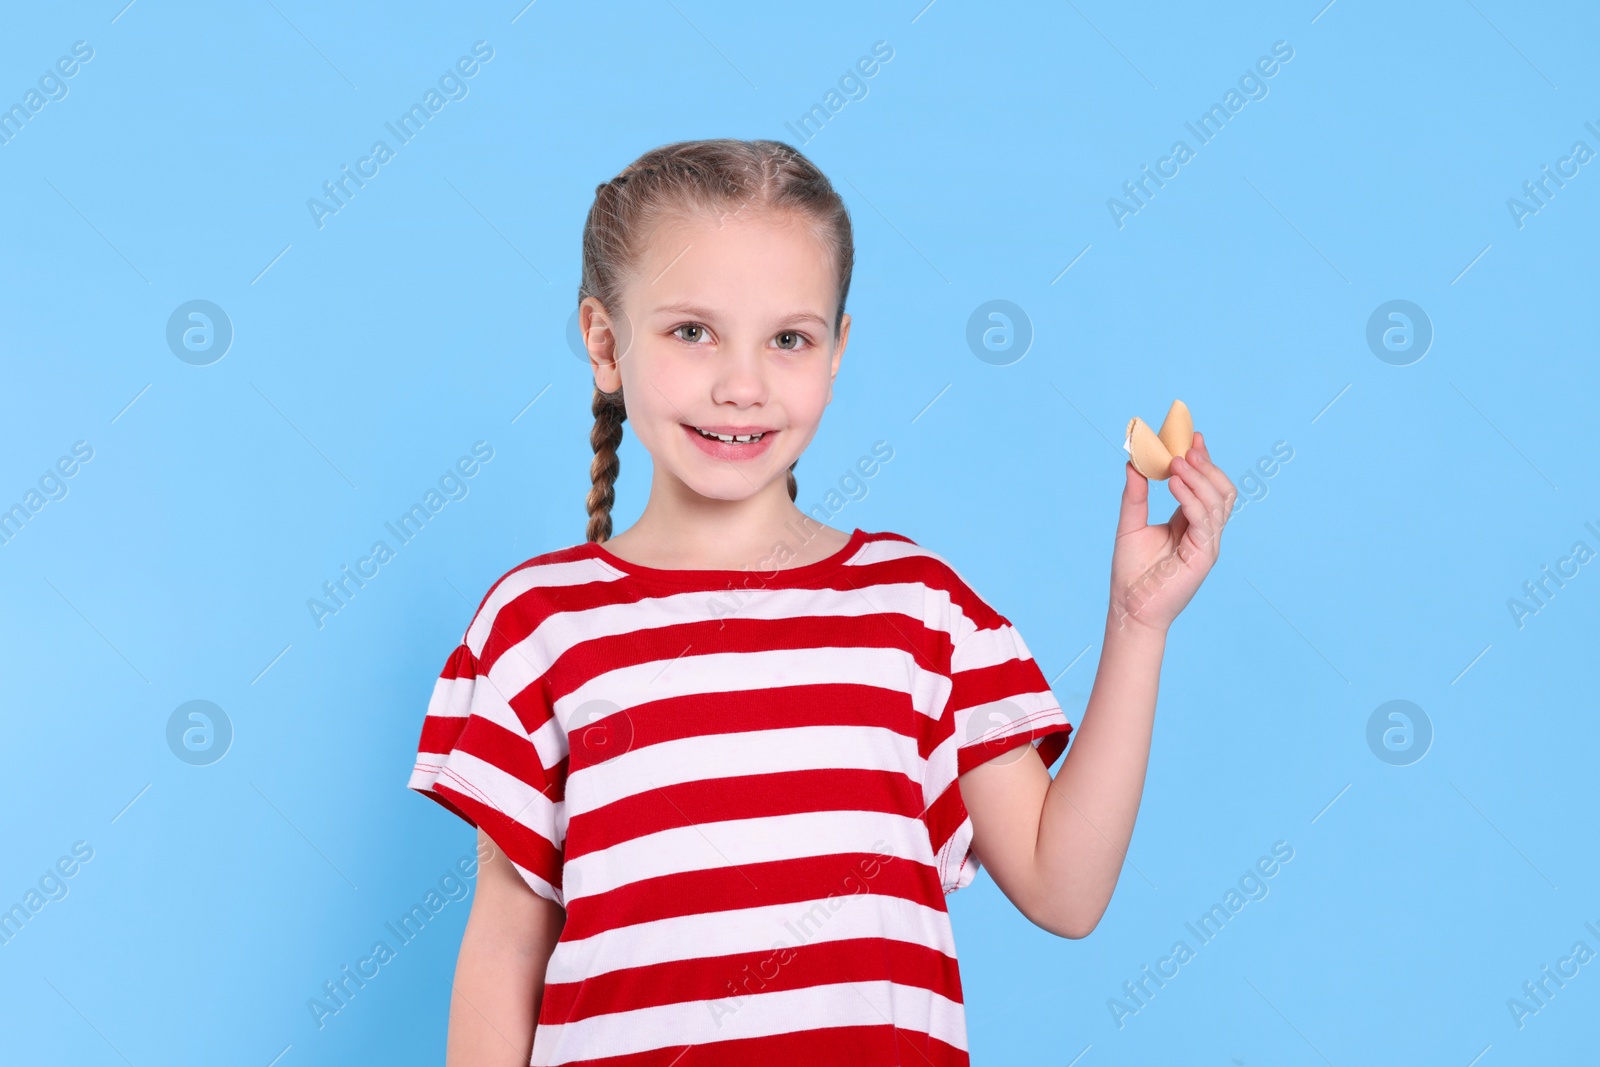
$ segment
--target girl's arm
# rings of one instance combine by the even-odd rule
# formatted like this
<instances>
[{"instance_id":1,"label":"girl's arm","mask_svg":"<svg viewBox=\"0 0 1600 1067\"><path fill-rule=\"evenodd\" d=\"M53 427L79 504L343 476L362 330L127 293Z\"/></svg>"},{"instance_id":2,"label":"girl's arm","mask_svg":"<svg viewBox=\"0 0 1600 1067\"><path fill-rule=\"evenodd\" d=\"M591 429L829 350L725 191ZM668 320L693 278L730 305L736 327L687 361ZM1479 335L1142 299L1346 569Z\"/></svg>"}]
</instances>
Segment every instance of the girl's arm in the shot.
<instances>
[{"instance_id":1,"label":"girl's arm","mask_svg":"<svg viewBox=\"0 0 1600 1067\"><path fill-rule=\"evenodd\" d=\"M1238 493L1229 479L1212 463L1202 435L1196 433L1190 452L1173 460L1170 488L1180 505L1166 525L1148 525L1148 481L1128 462L1112 566L1110 609L1095 683L1063 764L1053 779L1041 760L997 757L960 777L963 801L973 822L972 849L1008 898L1034 923L1061 936L1080 939L1093 930L1106 910L1123 866L1143 791L1151 741L1160 671L1168 629L1218 558L1221 534Z\"/></svg>"},{"instance_id":2,"label":"girl's arm","mask_svg":"<svg viewBox=\"0 0 1600 1067\"><path fill-rule=\"evenodd\" d=\"M1166 633L1128 625L1120 628L1110 616L1093 691L1055 779L1038 759L997 759L974 768L959 779L964 803L974 824L973 851L1008 898L1034 923L1062 937L1082 938L1094 929L1108 906L1125 859L1143 791Z\"/></svg>"},{"instance_id":3,"label":"girl's arm","mask_svg":"<svg viewBox=\"0 0 1600 1067\"><path fill-rule=\"evenodd\" d=\"M533 891L486 834L478 830L479 855L490 857L480 862L477 886L458 958L450 1007L446 1067L525 1067L529 1062L548 961L565 921L564 909Z\"/></svg>"}]
</instances>

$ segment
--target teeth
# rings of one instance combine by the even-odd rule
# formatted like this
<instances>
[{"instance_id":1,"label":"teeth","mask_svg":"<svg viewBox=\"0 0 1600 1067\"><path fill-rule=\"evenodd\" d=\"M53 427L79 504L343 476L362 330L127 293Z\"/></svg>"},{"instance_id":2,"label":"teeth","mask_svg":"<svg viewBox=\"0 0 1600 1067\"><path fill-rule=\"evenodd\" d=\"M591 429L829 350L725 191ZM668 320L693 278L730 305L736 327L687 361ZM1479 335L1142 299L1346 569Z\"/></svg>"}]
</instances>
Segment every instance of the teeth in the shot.
<instances>
[{"instance_id":1,"label":"teeth","mask_svg":"<svg viewBox=\"0 0 1600 1067\"><path fill-rule=\"evenodd\" d=\"M765 433L760 433L752 435L726 435L704 430L697 427L697 431L704 436L726 443L752 443L761 439Z\"/></svg>"}]
</instances>

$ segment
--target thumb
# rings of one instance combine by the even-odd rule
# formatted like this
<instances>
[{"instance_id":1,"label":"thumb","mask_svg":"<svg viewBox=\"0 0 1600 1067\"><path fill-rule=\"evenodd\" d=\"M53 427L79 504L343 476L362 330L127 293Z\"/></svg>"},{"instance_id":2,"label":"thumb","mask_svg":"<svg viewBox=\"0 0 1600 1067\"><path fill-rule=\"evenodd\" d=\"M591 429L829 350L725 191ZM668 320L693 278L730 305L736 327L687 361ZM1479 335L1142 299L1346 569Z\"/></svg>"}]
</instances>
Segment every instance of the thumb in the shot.
<instances>
[{"instance_id":1,"label":"thumb","mask_svg":"<svg viewBox=\"0 0 1600 1067\"><path fill-rule=\"evenodd\" d=\"M1147 526L1149 485L1147 478L1139 473L1131 462L1125 462L1125 484L1122 496L1117 529L1118 538Z\"/></svg>"}]
</instances>

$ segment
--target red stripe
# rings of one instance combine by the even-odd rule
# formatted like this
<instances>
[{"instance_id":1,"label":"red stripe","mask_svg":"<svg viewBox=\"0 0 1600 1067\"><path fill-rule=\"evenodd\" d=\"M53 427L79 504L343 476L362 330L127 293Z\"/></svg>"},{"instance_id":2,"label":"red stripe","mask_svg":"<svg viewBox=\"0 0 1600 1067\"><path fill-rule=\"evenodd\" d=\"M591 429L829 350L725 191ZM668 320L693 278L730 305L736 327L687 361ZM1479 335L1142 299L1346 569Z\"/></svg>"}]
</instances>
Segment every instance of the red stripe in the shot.
<instances>
[{"instance_id":1,"label":"red stripe","mask_svg":"<svg viewBox=\"0 0 1600 1067\"><path fill-rule=\"evenodd\" d=\"M739 775L647 788L597 809L571 815L568 832L569 846L576 853L594 852L642 836L688 825L826 811L861 811L914 816L921 808L922 785L893 771L857 769L823 769L756 775Z\"/></svg>"},{"instance_id":2,"label":"red stripe","mask_svg":"<svg viewBox=\"0 0 1600 1067\"><path fill-rule=\"evenodd\" d=\"M928 826L934 853L938 855L969 815L962 799L959 787L960 776L980 764L1040 737L1045 738L1036 749L1048 769L1066 746L1068 736L1073 727L1067 724L1045 726L1038 729L1017 734L978 746L958 750L958 775L929 807L924 819Z\"/></svg>"},{"instance_id":3,"label":"red stripe","mask_svg":"<svg viewBox=\"0 0 1600 1067\"><path fill-rule=\"evenodd\" d=\"M988 666L952 673L952 690L947 710L952 712L987 703L1012 698L1020 694L1050 693L1048 682L1034 660L1012 659Z\"/></svg>"},{"instance_id":4,"label":"red stripe","mask_svg":"<svg viewBox=\"0 0 1600 1067\"><path fill-rule=\"evenodd\" d=\"M534 873L557 888L561 885L562 862L560 853L550 841L530 828L469 794L460 791L442 779L431 787L416 790L439 803L475 827L482 829L513 862Z\"/></svg>"},{"instance_id":5,"label":"red stripe","mask_svg":"<svg viewBox=\"0 0 1600 1067\"><path fill-rule=\"evenodd\" d=\"M637 880L604 893L579 897L570 903L563 940L578 940L606 931L642 923L683 916L848 897L860 893L902 898L925 906L944 897L937 874L933 867L904 858L866 853L851 853L717 867Z\"/></svg>"},{"instance_id":6,"label":"red stripe","mask_svg":"<svg viewBox=\"0 0 1600 1067\"><path fill-rule=\"evenodd\" d=\"M1006 753L1022 744L1030 743L1033 739L1059 733L1063 736L1059 744L1064 745L1066 734L1073 728L1069 725L1055 721L1060 714L1059 709L1049 709L1019 719L1015 725L1031 725L1031 728L993 740L978 742L957 749L957 777L976 767ZM1044 760L1047 767L1055 761L1051 758Z\"/></svg>"},{"instance_id":7,"label":"red stripe","mask_svg":"<svg viewBox=\"0 0 1600 1067\"><path fill-rule=\"evenodd\" d=\"M909 616L884 613L861 616L796 616L777 619L732 618L693 620L589 639L563 653L547 670L548 688L558 699L605 673L640 664L665 663L687 654L728 653L838 648L899 649L908 655L905 675L898 673L884 681L897 687L910 678L913 664L929 672L945 669L949 657L940 647L949 637Z\"/></svg>"},{"instance_id":8,"label":"red stripe","mask_svg":"<svg viewBox=\"0 0 1600 1067\"><path fill-rule=\"evenodd\" d=\"M905 1067L971 1067L968 1053L916 1031L882 1025L850 1027L826 1027L758 1038L688 1046L679 1045L631 1055L564 1061L570 1067L731 1067L809 1065L833 1067L877 1067L896 1064Z\"/></svg>"},{"instance_id":9,"label":"red stripe","mask_svg":"<svg viewBox=\"0 0 1600 1067\"><path fill-rule=\"evenodd\" d=\"M571 731L572 771L648 746L694 737L825 726L856 726L883 729L916 741L921 752L921 735L932 731L933 720L914 708L906 692L855 684L838 683L771 687L713 693L689 694L642 702Z\"/></svg>"},{"instance_id":10,"label":"red stripe","mask_svg":"<svg viewBox=\"0 0 1600 1067\"><path fill-rule=\"evenodd\" d=\"M440 676L448 680L464 677L470 678L475 677L477 673L476 662L468 646L463 643L457 645L448 657Z\"/></svg>"},{"instance_id":11,"label":"red stripe","mask_svg":"<svg viewBox=\"0 0 1600 1067\"><path fill-rule=\"evenodd\" d=\"M755 952L683 960L609 971L577 982L545 984L539 1024L572 1022L613 1012L619 1004L630 1010L696 1001L714 1002L699 1009L724 1018L737 1015L743 1000L750 996L845 982L892 981L901 985L929 990L959 1002L960 983L957 962L937 950L894 939L873 937L774 947Z\"/></svg>"},{"instance_id":12,"label":"red stripe","mask_svg":"<svg viewBox=\"0 0 1600 1067\"><path fill-rule=\"evenodd\" d=\"M418 753L427 754L448 753L455 750L477 757L536 789L548 792L550 781L544 772L532 743L528 738L507 730L491 720L475 715L466 717L446 716L425 716Z\"/></svg>"}]
</instances>

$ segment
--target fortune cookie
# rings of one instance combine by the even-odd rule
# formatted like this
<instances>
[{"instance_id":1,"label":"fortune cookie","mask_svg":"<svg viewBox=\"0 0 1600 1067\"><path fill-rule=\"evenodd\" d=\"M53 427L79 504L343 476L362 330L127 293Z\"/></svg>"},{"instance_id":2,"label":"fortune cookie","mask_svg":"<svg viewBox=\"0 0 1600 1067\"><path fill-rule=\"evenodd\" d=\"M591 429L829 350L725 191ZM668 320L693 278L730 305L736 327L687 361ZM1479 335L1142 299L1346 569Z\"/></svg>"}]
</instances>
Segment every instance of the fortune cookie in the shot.
<instances>
[{"instance_id":1,"label":"fortune cookie","mask_svg":"<svg viewBox=\"0 0 1600 1067\"><path fill-rule=\"evenodd\" d=\"M1165 480L1170 476L1173 457L1185 454L1191 446L1193 435L1193 424L1189 410L1181 400L1174 400L1157 434L1136 415L1128 424L1124 448L1130 455L1132 464L1139 473L1152 480Z\"/></svg>"}]
</instances>

